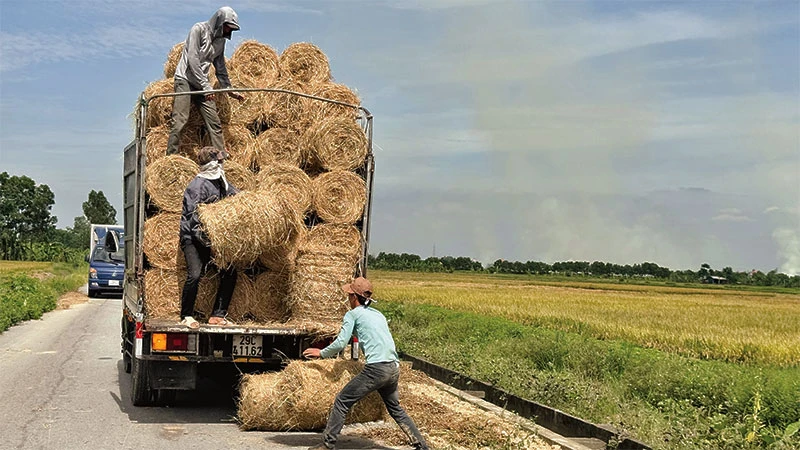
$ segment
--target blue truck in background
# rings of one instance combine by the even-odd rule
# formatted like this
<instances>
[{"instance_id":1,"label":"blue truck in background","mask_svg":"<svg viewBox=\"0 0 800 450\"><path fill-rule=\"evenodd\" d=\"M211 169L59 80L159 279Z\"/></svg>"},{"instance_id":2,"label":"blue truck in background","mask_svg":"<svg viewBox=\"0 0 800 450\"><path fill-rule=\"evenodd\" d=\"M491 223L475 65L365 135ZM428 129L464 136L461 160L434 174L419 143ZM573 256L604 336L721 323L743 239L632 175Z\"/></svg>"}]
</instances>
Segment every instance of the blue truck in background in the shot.
<instances>
[{"instance_id":1,"label":"blue truck in background","mask_svg":"<svg viewBox=\"0 0 800 450\"><path fill-rule=\"evenodd\" d=\"M88 286L88 297L96 297L102 294L111 294L122 295L125 266L124 239L124 227L120 225L92 224L90 234L90 252L87 259L89 263Z\"/></svg>"}]
</instances>

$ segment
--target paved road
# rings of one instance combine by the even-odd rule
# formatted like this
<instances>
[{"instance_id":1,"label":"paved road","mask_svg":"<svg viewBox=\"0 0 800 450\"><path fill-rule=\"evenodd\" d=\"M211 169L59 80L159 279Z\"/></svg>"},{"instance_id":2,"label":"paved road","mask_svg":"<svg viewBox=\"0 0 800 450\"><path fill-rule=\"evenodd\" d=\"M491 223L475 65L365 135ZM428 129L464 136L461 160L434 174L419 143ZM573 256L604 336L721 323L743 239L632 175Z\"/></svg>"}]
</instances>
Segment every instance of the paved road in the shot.
<instances>
[{"instance_id":1,"label":"paved road","mask_svg":"<svg viewBox=\"0 0 800 450\"><path fill-rule=\"evenodd\" d=\"M236 412L231 388L205 380L196 395L179 395L175 406L167 408L134 408L130 401L130 376L124 372L120 352L121 299L102 298L45 314L42 320L30 321L13 327L0 335L0 448L8 449L182 449L303 449L320 441L318 433L269 433L240 431L232 419ZM340 448L386 448L362 439L343 437Z\"/></svg>"}]
</instances>

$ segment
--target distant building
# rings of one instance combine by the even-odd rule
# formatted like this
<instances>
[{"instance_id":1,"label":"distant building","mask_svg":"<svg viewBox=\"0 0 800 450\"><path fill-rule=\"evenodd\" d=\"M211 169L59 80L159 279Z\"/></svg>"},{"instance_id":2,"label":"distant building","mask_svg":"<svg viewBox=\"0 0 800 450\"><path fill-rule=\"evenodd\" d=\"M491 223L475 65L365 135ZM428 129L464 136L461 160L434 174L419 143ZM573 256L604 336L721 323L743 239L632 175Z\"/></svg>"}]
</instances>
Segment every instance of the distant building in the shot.
<instances>
[{"instance_id":1,"label":"distant building","mask_svg":"<svg viewBox=\"0 0 800 450\"><path fill-rule=\"evenodd\" d=\"M708 284L727 284L728 282L727 278L718 276L712 276L710 275L703 278L703 283Z\"/></svg>"}]
</instances>

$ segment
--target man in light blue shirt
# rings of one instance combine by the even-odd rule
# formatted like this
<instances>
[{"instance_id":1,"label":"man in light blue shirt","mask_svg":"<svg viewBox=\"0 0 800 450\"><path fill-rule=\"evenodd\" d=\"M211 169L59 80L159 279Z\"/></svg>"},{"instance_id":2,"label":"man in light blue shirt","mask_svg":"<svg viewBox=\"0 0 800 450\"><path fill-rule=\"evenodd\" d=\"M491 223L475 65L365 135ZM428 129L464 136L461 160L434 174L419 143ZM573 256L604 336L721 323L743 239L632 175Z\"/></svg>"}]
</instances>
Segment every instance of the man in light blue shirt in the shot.
<instances>
[{"instance_id":1,"label":"man in light blue shirt","mask_svg":"<svg viewBox=\"0 0 800 450\"><path fill-rule=\"evenodd\" d=\"M314 357L333 358L344 349L353 334L357 337L366 357L366 364L363 370L347 384L337 396L329 416L326 428L323 434L324 442L308 449L315 450L334 449L348 412L357 402L375 390L380 394L389 413L407 436L415 449L428 450L427 444L412 420L400 405L398 396L399 360L394 343L385 318L380 312L370 306L372 302L372 285L366 278L358 277L353 282L342 287L347 294L351 310L345 314L341 330L335 341L322 350L315 348L306 349L302 354L308 358Z\"/></svg>"}]
</instances>

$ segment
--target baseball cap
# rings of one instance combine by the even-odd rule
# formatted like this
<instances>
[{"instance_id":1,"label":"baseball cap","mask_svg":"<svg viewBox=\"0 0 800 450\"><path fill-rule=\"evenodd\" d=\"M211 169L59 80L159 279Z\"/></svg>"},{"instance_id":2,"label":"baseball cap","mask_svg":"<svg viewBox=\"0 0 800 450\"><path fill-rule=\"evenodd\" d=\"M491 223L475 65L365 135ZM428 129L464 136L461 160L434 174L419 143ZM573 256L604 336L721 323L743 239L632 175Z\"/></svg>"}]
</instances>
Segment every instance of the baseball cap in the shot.
<instances>
[{"instance_id":1,"label":"baseball cap","mask_svg":"<svg viewBox=\"0 0 800 450\"><path fill-rule=\"evenodd\" d=\"M367 298L371 298L372 294L372 285L370 281L363 277L358 277L353 280L353 282L342 286L343 291L349 294L356 294L362 297Z\"/></svg>"}]
</instances>

